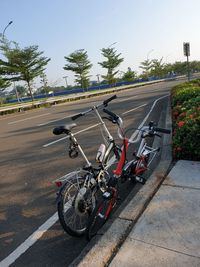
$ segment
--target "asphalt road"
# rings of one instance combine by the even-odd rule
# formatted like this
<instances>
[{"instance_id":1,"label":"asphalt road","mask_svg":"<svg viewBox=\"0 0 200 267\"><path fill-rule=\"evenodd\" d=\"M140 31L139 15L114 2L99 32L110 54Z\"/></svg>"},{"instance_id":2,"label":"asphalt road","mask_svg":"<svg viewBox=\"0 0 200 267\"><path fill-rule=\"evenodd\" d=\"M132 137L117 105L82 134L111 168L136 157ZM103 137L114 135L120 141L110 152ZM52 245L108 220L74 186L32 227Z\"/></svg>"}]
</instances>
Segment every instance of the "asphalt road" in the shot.
<instances>
[{"instance_id":1,"label":"asphalt road","mask_svg":"<svg viewBox=\"0 0 200 267\"><path fill-rule=\"evenodd\" d=\"M74 238L64 233L58 221L51 227L37 240L38 236L29 237L37 230L37 234L43 230L37 229L48 220L56 211L55 199L57 189L52 182L57 178L69 172L83 164L83 160L80 158L73 160L68 158L67 151L68 147L66 139L55 143L54 142L62 137L52 135L52 130L55 126L65 124L71 121L70 116L106 99L112 95L107 95L99 97L91 98L74 102L28 112L0 117L0 136L1 140L0 153L0 251L0 267L6 257L11 258L16 256L16 260L11 266L67 266L79 255L82 249L86 246L87 242L84 238ZM162 98L156 104L148 119L158 121L161 112L166 109L170 89L180 81L171 81L137 88L117 93L118 98L110 103L109 108L118 114L122 117L127 128L131 128L138 127L142 121L149 112L155 100ZM101 137L98 126L91 130L85 131L77 136L90 160L94 160L97 149L101 142ZM83 130L97 123L96 117L89 115L77 120L78 126L73 130L76 132ZM29 238L29 243L30 247L22 254L23 250L28 244L23 242ZM115 135L115 126L109 124L110 131ZM128 184L125 190L127 195L131 188ZM9 255L15 250L15 254ZM133 190L137 191L137 187ZM31 242L35 243L31 246Z\"/></svg>"}]
</instances>

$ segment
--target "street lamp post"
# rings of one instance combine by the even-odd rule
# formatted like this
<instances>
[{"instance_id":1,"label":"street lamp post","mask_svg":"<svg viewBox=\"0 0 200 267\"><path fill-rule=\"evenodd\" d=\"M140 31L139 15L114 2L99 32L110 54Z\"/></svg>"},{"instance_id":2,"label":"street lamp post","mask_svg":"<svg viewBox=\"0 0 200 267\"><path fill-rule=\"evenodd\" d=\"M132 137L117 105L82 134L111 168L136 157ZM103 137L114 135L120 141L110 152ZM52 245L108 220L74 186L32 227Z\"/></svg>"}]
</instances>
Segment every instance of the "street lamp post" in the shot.
<instances>
[{"instance_id":1,"label":"street lamp post","mask_svg":"<svg viewBox=\"0 0 200 267\"><path fill-rule=\"evenodd\" d=\"M3 31L2 36L4 41L4 39L6 30L13 22L14 21L10 21L6 26ZM19 97L19 95L14 81L14 88L18 102L19 103L20 102Z\"/></svg>"},{"instance_id":2,"label":"street lamp post","mask_svg":"<svg viewBox=\"0 0 200 267\"><path fill-rule=\"evenodd\" d=\"M10 21L6 26L3 31L2 36L4 40L4 38L6 29L14 22L12 21Z\"/></svg>"},{"instance_id":3,"label":"street lamp post","mask_svg":"<svg viewBox=\"0 0 200 267\"><path fill-rule=\"evenodd\" d=\"M65 79L66 85L66 89L68 86L68 84L67 80L68 76L64 76L63 78Z\"/></svg>"},{"instance_id":4,"label":"street lamp post","mask_svg":"<svg viewBox=\"0 0 200 267\"><path fill-rule=\"evenodd\" d=\"M109 48L117 43L118 42L115 42L110 45L107 47Z\"/></svg>"},{"instance_id":5,"label":"street lamp post","mask_svg":"<svg viewBox=\"0 0 200 267\"><path fill-rule=\"evenodd\" d=\"M100 75L100 74L95 75L97 76L97 80L99 84L100 82L100 77L99 79Z\"/></svg>"},{"instance_id":6,"label":"street lamp post","mask_svg":"<svg viewBox=\"0 0 200 267\"><path fill-rule=\"evenodd\" d=\"M18 103L20 103L19 94L17 90L17 88L15 82L13 82L15 92L17 99Z\"/></svg>"},{"instance_id":7,"label":"street lamp post","mask_svg":"<svg viewBox=\"0 0 200 267\"><path fill-rule=\"evenodd\" d=\"M99 88L100 90L100 77L99 79L100 75L100 74L95 75L97 76L97 80Z\"/></svg>"},{"instance_id":8,"label":"street lamp post","mask_svg":"<svg viewBox=\"0 0 200 267\"><path fill-rule=\"evenodd\" d=\"M151 53L155 50L153 49L151 49L147 54L147 60L148 62L149 58L150 53Z\"/></svg>"}]
</instances>

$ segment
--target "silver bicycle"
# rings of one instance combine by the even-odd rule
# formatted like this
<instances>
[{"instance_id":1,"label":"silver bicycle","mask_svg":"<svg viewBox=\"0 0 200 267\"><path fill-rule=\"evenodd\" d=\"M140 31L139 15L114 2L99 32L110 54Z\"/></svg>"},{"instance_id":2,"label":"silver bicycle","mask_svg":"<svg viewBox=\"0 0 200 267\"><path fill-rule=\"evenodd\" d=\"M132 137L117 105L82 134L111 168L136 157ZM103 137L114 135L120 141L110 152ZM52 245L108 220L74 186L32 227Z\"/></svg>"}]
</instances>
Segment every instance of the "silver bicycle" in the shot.
<instances>
[{"instance_id":1,"label":"silver bicycle","mask_svg":"<svg viewBox=\"0 0 200 267\"><path fill-rule=\"evenodd\" d=\"M85 166L73 171L58 179L54 182L60 187L57 198L57 207L59 220L64 230L69 234L73 236L80 236L85 233L88 220L89 217L96 205L97 199L97 194L99 190L103 192L106 191L108 180L109 182L110 176L108 170L114 163L118 162L121 154L121 150L119 146L117 146L114 139L110 133L99 111L100 107L107 107L109 102L115 99L118 96L114 95L102 103L72 117L73 121L93 111L98 120L101 131L105 142L101 144L97 153L96 160L99 166L93 166L87 157L72 131L76 126L75 122L70 124L54 128L53 132L55 135L66 134L69 139L69 156L72 158L76 158L80 152L86 164ZM122 126L123 122L120 117L118 125L117 123L119 133L123 131ZM112 119L108 118L114 123L116 123Z\"/></svg>"}]
</instances>

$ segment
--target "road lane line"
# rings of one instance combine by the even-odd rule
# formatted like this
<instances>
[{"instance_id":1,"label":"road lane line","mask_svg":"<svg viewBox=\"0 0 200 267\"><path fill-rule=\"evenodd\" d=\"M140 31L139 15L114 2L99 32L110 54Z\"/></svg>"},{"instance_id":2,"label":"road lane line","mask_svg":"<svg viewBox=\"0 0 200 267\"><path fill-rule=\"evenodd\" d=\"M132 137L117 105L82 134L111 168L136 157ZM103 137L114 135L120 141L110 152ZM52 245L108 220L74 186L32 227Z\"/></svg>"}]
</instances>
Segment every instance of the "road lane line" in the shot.
<instances>
[{"instance_id":1,"label":"road lane line","mask_svg":"<svg viewBox=\"0 0 200 267\"><path fill-rule=\"evenodd\" d=\"M136 95L132 97L123 98L118 100L117 101L116 103L124 102L125 101L137 98L140 96Z\"/></svg>"},{"instance_id":2,"label":"road lane line","mask_svg":"<svg viewBox=\"0 0 200 267\"><path fill-rule=\"evenodd\" d=\"M2 267L6 267L10 266L13 262L15 262L17 258L18 258L32 246L35 242L41 238L43 234L57 222L58 218L57 212L52 216L43 224L30 236L18 247L10 254L3 260L0 262L0 266ZM141 128L144 124L147 119L158 101L164 98L169 96L170 95L166 95L164 96L159 98L154 101L149 112L144 119L138 128ZM138 132L137 130L132 134L131 138L132 140L134 139ZM99 122L98 124L88 127L87 129L90 129L95 127L99 125ZM85 129L75 133L77 134L81 132L82 132L87 130ZM60 139L58 140L51 143L54 143L62 140ZM45 147L51 144L50 142L49 144L45 145ZM68 138L66 137L65 137L61 139Z\"/></svg>"},{"instance_id":3,"label":"road lane line","mask_svg":"<svg viewBox=\"0 0 200 267\"><path fill-rule=\"evenodd\" d=\"M142 107L147 105L148 104L144 104L142 105L141 105L137 107L127 111L121 114L123 115L127 114Z\"/></svg>"},{"instance_id":4,"label":"road lane line","mask_svg":"<svg viewBox=\"0 0 200 267\"><path fill-rule=\"evenodd\" d=\"M68 138L70 137L68 136L66 136L60 139L58 139L54 141L44 145L42 146L45 148L56 143ZM96 124L91 126L85 129L79 131L73 134L76 135L78 134L86 131L96 127L100 125L102 123L98 123Z\"/></svg>"},{"instance_id":5,"label":"road lane line","mask_svg":"<svg viewBox=\"0 0 200 267\"><path fill-rule=\"evenodd\" d=\"M43 224L31 235L19 246L10 254L3 260L0 262L0 266L2 267L6 267L10 266L13 262L15 262L17 258L18 258L27 250L38 240L39 240L46 231L55 224L58 219L58 217L57 212L52 216Z\"/></svg>"},{"instance_id":6,"label":"road lane line","mask_svg":"<svg viewBox=\"0 0 200 267\"><path fill-rule=\"evenodd\" d=\"M56 122L67 118L71 118L73 115L70 115L70 116L65 116L66 117L60 118L60 119L51 120L52 120L44 123L38 124L37 126L44 126L49 124L53 122ZM77 114L77 113L76 113ZM75 115L75 114L74 115Z\"/></svg>"},{"instance_id":7,"label":"road lane line","mask_svg":"<svg viewBox=\"0 0 200 267\"><path fill-rule=\"evenodd\" d=\"M158 100L162 99L163 98L169 96L167 95L162 97L154 101L153 106L153 108L151 108L149 113L147 115L143 121L141 125L142 125L141 128L143 125L144 123L149 116L154 107ZM56 143L68 138L70 137L66 136L64 137L59 139L44 145L42 146L45 148ZM74 135L76 135L83 132L98 126L99 125L101 124L99 123L94 125L93 125L85 129L75 133ZM148 104L144 104L142 105L141 105L133 109L127 111L121 114L123 115L127 114L142 107L147 105ZM137 135L135 132L135 136ZM138 127L140 128L140 126Z\"/></svg>"},{"instance_id":8,"label":"road lane line","mask_svg":"<svg viewBox=\"0 0 200 267\"><path fill-rule=\"evenodd\" d=\"M54 122L60 121L64 119L70 118L78 113L74 113L76 114L73 114L69 116L65 116L65 117L53 120L43 123L36 125L39 126L44 126ZM115 103L125 102L124 101L136 98L139 96L135 96L133 97L132 97L124 99L119 100Z\"/></svg>"},{"instance_id":9,"label":"road lane line","mask_svg":"<svg viewBox=\"0 0 200 267\"><path fill-rule=\"evenodd\" d=\"M169 93L168 95L163 96L159 98L154 101L152 106L151 107L151 108L149 112L138 127L138 129L142 128L144 125L144 124L150 115L150 114L158 101L164 98L169 97ZM132 135L130 138L131 141L133 141L138 134L138 130L136 130Z\"/></svg>"},{"instance_id":10,"label":"road lane line","mask_svg":"<svg viewBox=\"0 0 200 267\"><path fill-rule=\"evenodd\" d=\"M34 116L23 119L17 120L18 121L13 121L8 123L10 126L10 124L14 124L28 120L29 120L40 117L49 115L52 113L45 113L45 114Z\"/></svg>"}]
</instances>

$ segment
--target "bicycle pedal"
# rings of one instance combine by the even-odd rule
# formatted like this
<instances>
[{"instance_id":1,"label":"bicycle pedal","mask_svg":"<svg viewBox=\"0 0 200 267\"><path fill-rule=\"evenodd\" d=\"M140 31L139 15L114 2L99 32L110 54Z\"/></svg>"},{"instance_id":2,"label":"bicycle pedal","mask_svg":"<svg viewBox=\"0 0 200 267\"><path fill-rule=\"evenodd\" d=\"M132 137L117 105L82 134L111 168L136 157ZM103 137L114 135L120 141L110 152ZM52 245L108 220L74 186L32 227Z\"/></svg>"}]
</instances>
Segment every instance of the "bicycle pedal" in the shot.
<instances>
[{"instance_id":1,"label":"bicycle pedal","mask_svg":"<svg viewBox=\"0 0 200 267\"><path fill-rule=\"evenodd\" d=\"M146 183L146 179L144 177L136 176L135 179L136 181L144 185Z\"/></svg>"},{"instance_id":2,"label":"bicycle pedal","mask_svg":"<svg viewBox=\"0 0 200 267\"><path fill-rule=\"evenodd\" d=\"M112 193L107 191L103 193L103 198L108 199L110 199L112 197Z\"/></svg>"}]
</instances>

